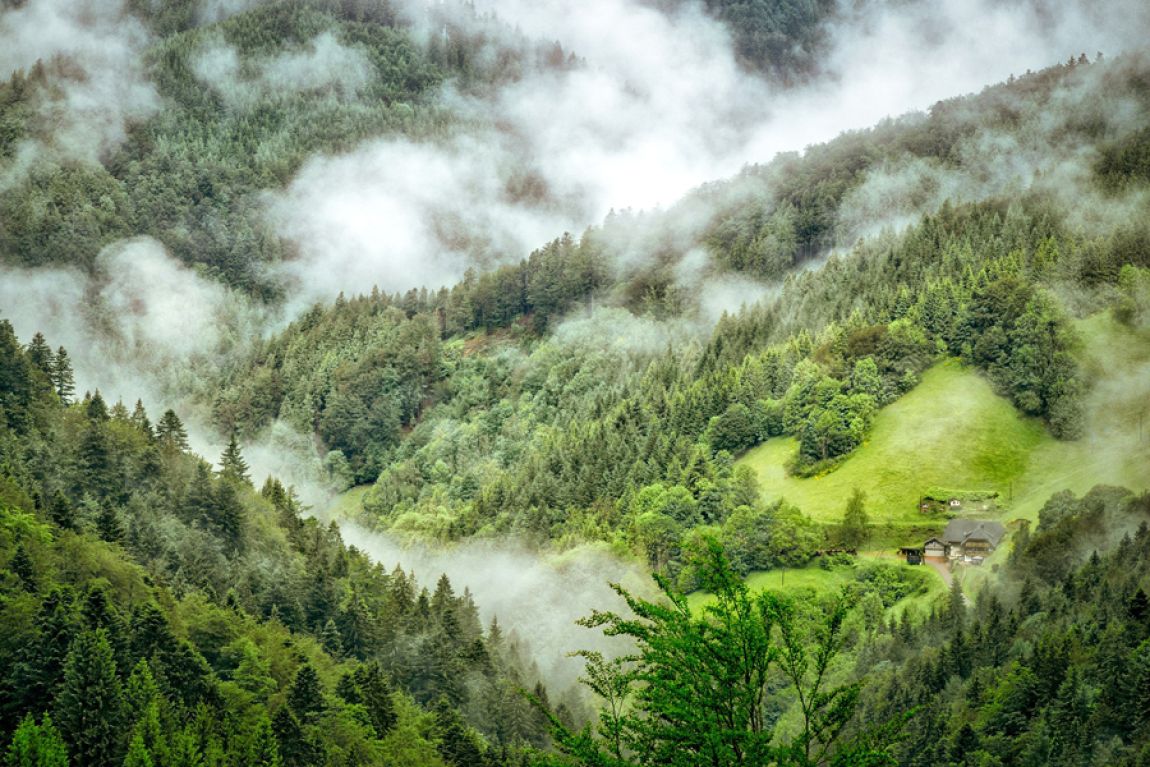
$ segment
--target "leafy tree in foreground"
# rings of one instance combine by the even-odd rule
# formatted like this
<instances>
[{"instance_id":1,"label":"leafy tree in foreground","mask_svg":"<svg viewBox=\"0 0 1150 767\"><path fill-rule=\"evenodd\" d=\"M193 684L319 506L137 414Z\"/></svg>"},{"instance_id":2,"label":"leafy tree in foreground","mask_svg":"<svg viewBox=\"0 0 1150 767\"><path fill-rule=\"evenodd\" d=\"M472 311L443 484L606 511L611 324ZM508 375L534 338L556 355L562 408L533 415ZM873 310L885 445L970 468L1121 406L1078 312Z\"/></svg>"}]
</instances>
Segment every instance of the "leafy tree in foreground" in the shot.
<instances>
[{"instance_id":1,"label":"leafy tree in foreground","mask_svg":"<svg viewBox=\"0 0 1150 767\"><path fill-rule=\"evenodd\" d=\"M685 596L657 577L666 601L650 602L614 585L636 617L597 611L580 623L634 641L637 654L614 662L592 653L582 654L588 661L587 685L606 701L596 733L589 727L574 733L552 716L555 740L566 764L624 767L643 765L876 765L895 764L889 749L901 729L899 721L847 735L860 690L860 684L832 685L829 670L844 641L845 598L837 598L822 614L808 615L779 594L752 594L731 567L720 545L711 540L702 554L700 577L715 601L698 613L692 611ZM779 733L768 713L768 690L776 691L781 677L798 710L800 725L795 734Z\"/></svg>"}]
</instances>

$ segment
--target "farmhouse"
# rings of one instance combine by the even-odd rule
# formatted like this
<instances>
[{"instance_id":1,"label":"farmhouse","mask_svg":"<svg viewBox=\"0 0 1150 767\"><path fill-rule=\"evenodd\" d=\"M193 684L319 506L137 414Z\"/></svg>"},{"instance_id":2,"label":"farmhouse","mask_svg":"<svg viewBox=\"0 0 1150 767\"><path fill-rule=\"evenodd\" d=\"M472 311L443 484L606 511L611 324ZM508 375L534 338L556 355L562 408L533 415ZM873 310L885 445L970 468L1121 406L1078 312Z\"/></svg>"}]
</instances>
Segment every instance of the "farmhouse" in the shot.
<instances>
[{"instance_id":1,"label":"farmhouse","mask_svg":"<svg viewBox=\"0 0 1150 767\"><path fill-rule=\"evenodd\" d=\"M995 550L1005 536L1005 529L1001 523L994 521L963 519L953 519L947 525L941 537L941 541L946 547L948 556L952 559L963 559L967 561L983 558Z\"/></svg>"}]
</instances>

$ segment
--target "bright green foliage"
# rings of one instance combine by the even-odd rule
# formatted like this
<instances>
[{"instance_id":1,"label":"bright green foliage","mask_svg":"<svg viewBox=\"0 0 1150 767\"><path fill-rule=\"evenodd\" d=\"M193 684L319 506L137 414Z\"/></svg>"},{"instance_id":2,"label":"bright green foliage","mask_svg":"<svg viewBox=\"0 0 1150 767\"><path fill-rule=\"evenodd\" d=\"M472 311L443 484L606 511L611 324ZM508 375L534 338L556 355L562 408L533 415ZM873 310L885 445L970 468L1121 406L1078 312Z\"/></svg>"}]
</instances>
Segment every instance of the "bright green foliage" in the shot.
<instances>
[{"instance_id":1,"label":"bright green foliage","mask_svg":"<svg viewBox=\"0 0 1150 767\"><path fill-rule=\"evenodd\" d=\"M635 617L600 611L581 622L609 634L634 640L635 656L611 664L591 653L587 684L607 702L597 731L572 732L554 719L558 747L578 765L818 765L833 759L838 764L894 764L889 751L891 732L843 737L857 705L859 685L831 683L829 668L844 644L845 600L835 600L822 615L807 615L787 600L766 592L752 596L727 561L720 546L712 542L700 564L700 579L716 599L696 615L683 595L661 580L664 599L658 603L643 599L615 586ZM801 726L795 735L778 734L767 712L770 697L781 693L770 685L773 678L784 678L799 707Z\"/></svg>"},{"instance_id":2,"label":"bright green foliage","mask_svg":"<svg viewBox=\"0 0 1150 767\"><path fill-rule=\"evenodd\" d=\"M21 723L13 735L7 750L4 763L5 767L69 767L67 751L64 742L48 715L44 715L42 722L38 725L30 714Z\"/></svg>"},{"instance_id":3,"label":"bright green foliage","mask_svg":"<svg viewBox=\"0 0 1150 767\"><path fill-rule=\"evenodd\" d=\"M263 716L250 732L245 764L251 767L282 767L283 763L279 754L279 748L272 729L271 722Z\"/></svg>"},{"instance_id":4,"label":"bright green foliage","mask_svg":"<svg viewBox=\"0 0 1150 767\"><path fill-rule=\"evenodd\" d=\"M155 763L152 758L150 753L147 748L141 735L137 734L132 739L123 762L123 767L154 767Z\"/></svg>"}]
</instances>

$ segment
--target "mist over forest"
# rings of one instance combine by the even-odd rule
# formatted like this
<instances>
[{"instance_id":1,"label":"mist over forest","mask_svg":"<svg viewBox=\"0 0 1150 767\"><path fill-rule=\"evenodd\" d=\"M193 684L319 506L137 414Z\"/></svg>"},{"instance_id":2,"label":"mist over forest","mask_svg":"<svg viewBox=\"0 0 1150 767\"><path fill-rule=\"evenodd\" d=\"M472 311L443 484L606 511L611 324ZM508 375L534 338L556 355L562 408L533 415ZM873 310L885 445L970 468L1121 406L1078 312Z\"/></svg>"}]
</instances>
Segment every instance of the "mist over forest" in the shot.
<instances>
[{"instance_id":1,"label":"mist over forest","mask_svg":"<svg viewBox=\"0 0 1150 767\"><path fill-rule=\"evenodd\" d=\"M0 0L0 626L0 766L207 767L785 765L1150 765L1150 83L1150 7L1138 0L876 0L533 0Z\"/></svg>"}]
</instances>

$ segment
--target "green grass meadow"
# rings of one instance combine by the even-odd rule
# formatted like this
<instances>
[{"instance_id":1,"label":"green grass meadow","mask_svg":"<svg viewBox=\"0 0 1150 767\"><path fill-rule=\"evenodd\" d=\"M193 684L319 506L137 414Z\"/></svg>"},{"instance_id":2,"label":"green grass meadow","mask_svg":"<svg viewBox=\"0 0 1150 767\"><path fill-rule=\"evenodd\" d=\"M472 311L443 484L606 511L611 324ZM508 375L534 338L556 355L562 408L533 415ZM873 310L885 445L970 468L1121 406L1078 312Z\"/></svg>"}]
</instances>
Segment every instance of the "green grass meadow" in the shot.
<instances>
[{"instance_id":1,"label":"green grass meadow","mask_svg":"<svg viewBox=\"0 0 1150 767\"><path fill-rule=\"evenodd\" d=\"M767 499L785 498L820 523L833 524L841 518L846 500L855 486L867 491L867 510L875 527L872 546L884 548L917 542L927 533L940 530L946 520L918 512L918 498L930 488L997 491L1001 497L997 516L1004 521L1034 517L1050 494L1066 488L1081 494L1097 484L1118 484L1143 491L1150 483L1150 332L1130 330L1114 322L1106 313L1076 323L1083 340L1082 367L1093 383L1086 399L1086 435L1069 443L1055 440L1040 421L1022 416L980 373L949 359L928 370L917 387L878 413L869 440L830 473L812 478L789 477L783 468L798 448L795 439L774 439L748 452L740 461L755 469ZM1139 415L1146 420L1140 440Z\"/></svg>"}]
</instances>

